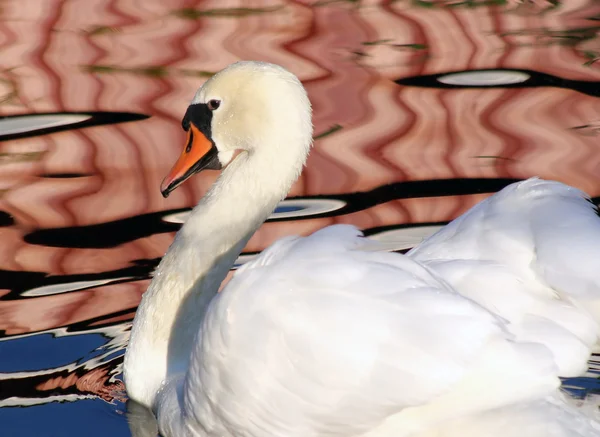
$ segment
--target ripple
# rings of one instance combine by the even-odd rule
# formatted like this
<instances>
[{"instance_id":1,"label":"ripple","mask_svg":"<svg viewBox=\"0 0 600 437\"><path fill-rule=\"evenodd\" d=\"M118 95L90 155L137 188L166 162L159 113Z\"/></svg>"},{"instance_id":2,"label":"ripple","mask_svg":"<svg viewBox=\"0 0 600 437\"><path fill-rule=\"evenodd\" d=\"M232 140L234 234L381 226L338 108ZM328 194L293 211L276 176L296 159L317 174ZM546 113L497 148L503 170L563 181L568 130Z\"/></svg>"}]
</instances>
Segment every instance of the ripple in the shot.
<instances>
[{"instance_id":1,"label":"ripple","mask_svg":"<svg viewBox=\"0 0 600 437\"><path fill-rule=\"evenodd\" d=\"M518 69L475 69L467 70L399 78L394 81L399 85L430 88L522 88L551 87L569 89L585 94L596 97L600 96L600 81L595 81L570 79L532 70Z\"/></svg>"},{"instance_id":2,"label":"ripple","mask_svg":"<svg viewBox=\"0 0 600 437\"><path fill-rule=\"evenodd\" d=\"M122 278L117 278L83 281L78 281L47 285L30 289L22 293L21 296L30 297L36 297L60 294L64 293L92 288L107 284L136 279L133 277L120 277Z\"/></svg>"},{"instance_id":3,"label":"ripple","mask_svg":"<svg viewBox=\"0 0 600 437\"><path fill-rule=\"evenodd\" d=\"M506 70L484 70L480 71L468 71L443 75L437 78L438 81L445 84L461 86L491 86L513 84L524 82L530 78L530 75L522 71Z\"/></svg>"},{"instance_id":4,"label":"ripple","mask_svg":"<svg viewBox=\"0 0 600 437\"><path fill-rule=\"evenodd\" d=\"M30 114L26 115L8 117L0 119L0 133L3 135L12 135L44 129L74 124L89 120L92 116L88 114L47 114L35 115Z\"/></svg>"},{"instance_id":5,"label":"ripple","mask_svg":"<svg viewBox=\"0 0 600 437\"><path fill-rule=\"evenodd\" d=\"M511 178L457 178L453 179L426 180L397 182L380 186L368 191L329 196L293 198L282 201L274 213L269 217L269 221L295 220L338 216L364 210L393 200L413 198L455 196L482 193L493 193L518 180ZM166 211L149 213L98 224L58 228L49 228L34 230L23 237L26 243L54 247L87 248L109 248L152 235L176 231L189 215L191 207Z\"/></svg>"},{"instance_id":6,"label":"ripple","mask_svg":"<svg viewBox=\"0 0 600 437\"><path fill-rule=\"evenodd\" d=\"M147 119L149 116L143 114L124 112L107 112L91 111L89 112L70 112L40 113L6 116L0 118L0 141L23 138L73 129L110 124L113 124Z\"/></svg>"},{"instance_id":7,"label":"ripple","mask_svg":"<svg viewBox=\"0 0 600 437\"><path fill-rule=\"evenodd\" d=\"M343 208L346 204L344 201L335 199L286 199L279 203L275 211L269 216L268 220L285 219L291 219L329 213ZM192 210L178 212L174 214L170 214L163 217L164 222L176 224L184 224Z\"/></svg>"}]
</instances>

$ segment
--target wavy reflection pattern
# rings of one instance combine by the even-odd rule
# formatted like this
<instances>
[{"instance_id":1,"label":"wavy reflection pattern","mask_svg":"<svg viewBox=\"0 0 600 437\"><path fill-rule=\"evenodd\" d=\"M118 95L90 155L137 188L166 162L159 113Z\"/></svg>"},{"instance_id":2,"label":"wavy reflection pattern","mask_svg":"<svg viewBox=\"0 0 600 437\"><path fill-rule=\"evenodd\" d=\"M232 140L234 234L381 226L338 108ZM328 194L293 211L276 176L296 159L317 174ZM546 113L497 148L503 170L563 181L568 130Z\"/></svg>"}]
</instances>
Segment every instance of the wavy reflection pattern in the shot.
<instances>
[{"instance_id":1,"label":"wavy reflection pattern","mask_svg":"<svg viewBox=\"0 0 600 437\"><path fill-rule=\"evenodd\" d=\"M565 88L471 89L399 86L395 79L455 71L498 68L529 69L567 79L600 81L600 44L598 40L600 5L592 0L570 0L553 9L549 2L506 1L504 5L449 6L449 2L326 1L120 0L47 0L32 7L26 2L5 2L0 27L3 64L0 74L0 101L3 115L82 111L123 111L152 115L150 119L126 124L98 126L3 142L0 146L0 209L13 218L1 229L3 242L0 246L0 329L5 343L51 334L55 338L102 333L105 351L83 363L66 362L28 372L0 369L0 405L35 403L95 395L110 401L122 387L116 378L129 324L154 265L169 245L176 227L101 247L92 246L83 232L72 245L45 245L33 237L43 231L91 227L112 242L108 223L170 211L182 212L196 202L214 179L214 175L199 176L164 200L157 187L184 140L179 121L195 89L213 72L238 59L259 59L279 63L294 71L304 81L314 105L317 140L306 169L292 190L291 197L335 198L400 183L443 180L473 180L466 193L423 196L417 191L401 196L381 196L374 205L346 212L296 217L288 209L286 219L266 223L245 248L252 255L283 235L306 234L333 223L352 223L362 228L388 232L400 225L427 224L429 230L451 219L489 195L478 188L482 179L521 179L535 174L568 182L596 196L600 195L598 131L600 100ZM41 177L54 174L77 177ZM55 277L70 279L66 285Z\"/></svg>"}]
</instances>

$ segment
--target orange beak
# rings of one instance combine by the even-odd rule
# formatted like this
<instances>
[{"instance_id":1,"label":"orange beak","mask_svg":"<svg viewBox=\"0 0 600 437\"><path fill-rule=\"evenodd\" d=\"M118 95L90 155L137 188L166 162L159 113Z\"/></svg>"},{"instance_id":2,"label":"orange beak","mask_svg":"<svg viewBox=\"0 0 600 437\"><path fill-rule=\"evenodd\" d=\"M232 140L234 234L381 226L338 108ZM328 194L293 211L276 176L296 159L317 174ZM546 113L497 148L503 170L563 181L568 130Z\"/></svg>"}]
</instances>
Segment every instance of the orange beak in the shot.
<instances>
[{"instance_id":1,"label":"orange beak","mask_svg":"<svg viewBox=\"0 0 600 437\"><path fill-rule=\"evenodd\" d=\"M168 174L161 183L161 189L162 195L166 198L175 189L186 180L194 174L206 169L213 169L218 170L222 168L218 158L218 151L213 142L192 123L190 123L190 127L188 131L187 144L179 158Z\"/></svg>"}]
</instances>

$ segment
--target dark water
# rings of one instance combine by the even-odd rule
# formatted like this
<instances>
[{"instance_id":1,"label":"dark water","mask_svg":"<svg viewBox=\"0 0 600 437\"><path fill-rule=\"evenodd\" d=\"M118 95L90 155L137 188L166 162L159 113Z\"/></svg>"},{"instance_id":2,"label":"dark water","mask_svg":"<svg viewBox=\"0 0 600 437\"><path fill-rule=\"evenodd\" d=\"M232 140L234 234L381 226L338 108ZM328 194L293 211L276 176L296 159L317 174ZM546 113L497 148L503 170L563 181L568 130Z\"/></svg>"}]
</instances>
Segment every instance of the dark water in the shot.
<instances>
[{"instance_id":1,"label":"dark water","mask_svg":"<svg viewBox=\"0 0 600 437\"><path fill-rule=\"evenodd\" d=\"M201 175L163 200L158 186L184 143L180 120L196 88L215 71L238 59L259 59L278 63L295 72L304 82L315 109L316 142L305 172L278 210L249 243L239 263L287 234L307 234L332 223L353 223L378 239L397 231L421 238L505 185L533 175L560 180L583 189L600 202L600 4L592 0L546 1L258 1L248 2L95 0L87 2L48 0L33 7L22 2L4 2L0 16L3 48L0 75L0 234L0 423L2 436L128 436L121 371L122 359L135 309L156 265L188 212L215 178ZM577 394L599 389L593 374L564 383Z\"/></svg>"}]
</instances>

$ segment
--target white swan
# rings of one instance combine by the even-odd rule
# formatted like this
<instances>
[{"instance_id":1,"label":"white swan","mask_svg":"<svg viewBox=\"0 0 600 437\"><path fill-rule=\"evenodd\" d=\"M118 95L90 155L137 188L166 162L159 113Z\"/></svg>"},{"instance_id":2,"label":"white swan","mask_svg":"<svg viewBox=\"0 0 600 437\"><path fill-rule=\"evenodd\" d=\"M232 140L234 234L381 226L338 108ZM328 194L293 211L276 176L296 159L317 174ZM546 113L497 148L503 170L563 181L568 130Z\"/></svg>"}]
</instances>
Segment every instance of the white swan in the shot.
<instances>
[{"instance_id":1,"label":"white swan","mask_svg":"<svg viewBox=\"0 0 600 437\"><path fill-rule=\"evenodd\" d=\"M560 183L533 178L510 186L479 204L410 251L409 256L430 266L453 286L459 293L472 299L509 322L508 329L522 342L530 341L544 344L552 351L561 377L579 376L586 371L591 349L596 346L600 332L600 222L595 207L584 192Z\"/></svg>"},{"instance_id":2,"label":"white swan","mask_svg":"<svg viewBox=\"0 0 600 437\"><path fill-rule=\"evenodd\" d=\"M285 195L300 172L312 142L311 107L299 79L279 66L256 62L241 62L230 66L207 81L197 93L182 123L188 134L188 145L161 187L165 195L194 173L206 168L224 168L218 180L192 212L160 264L136 314L123 370L129 397L154 410L163 436L363 436L367 437L542 436L594 436L596 423L571 408L558 392L559 373L552 350L540 343L515 341L510 324L473 301L458 294L426 264L402 255L359 250L367 243L353 226L332 226L305 238L284 238L242 267L219 295L217 289L251 235L259 227Z\"/></svg>"}]
</instances>

